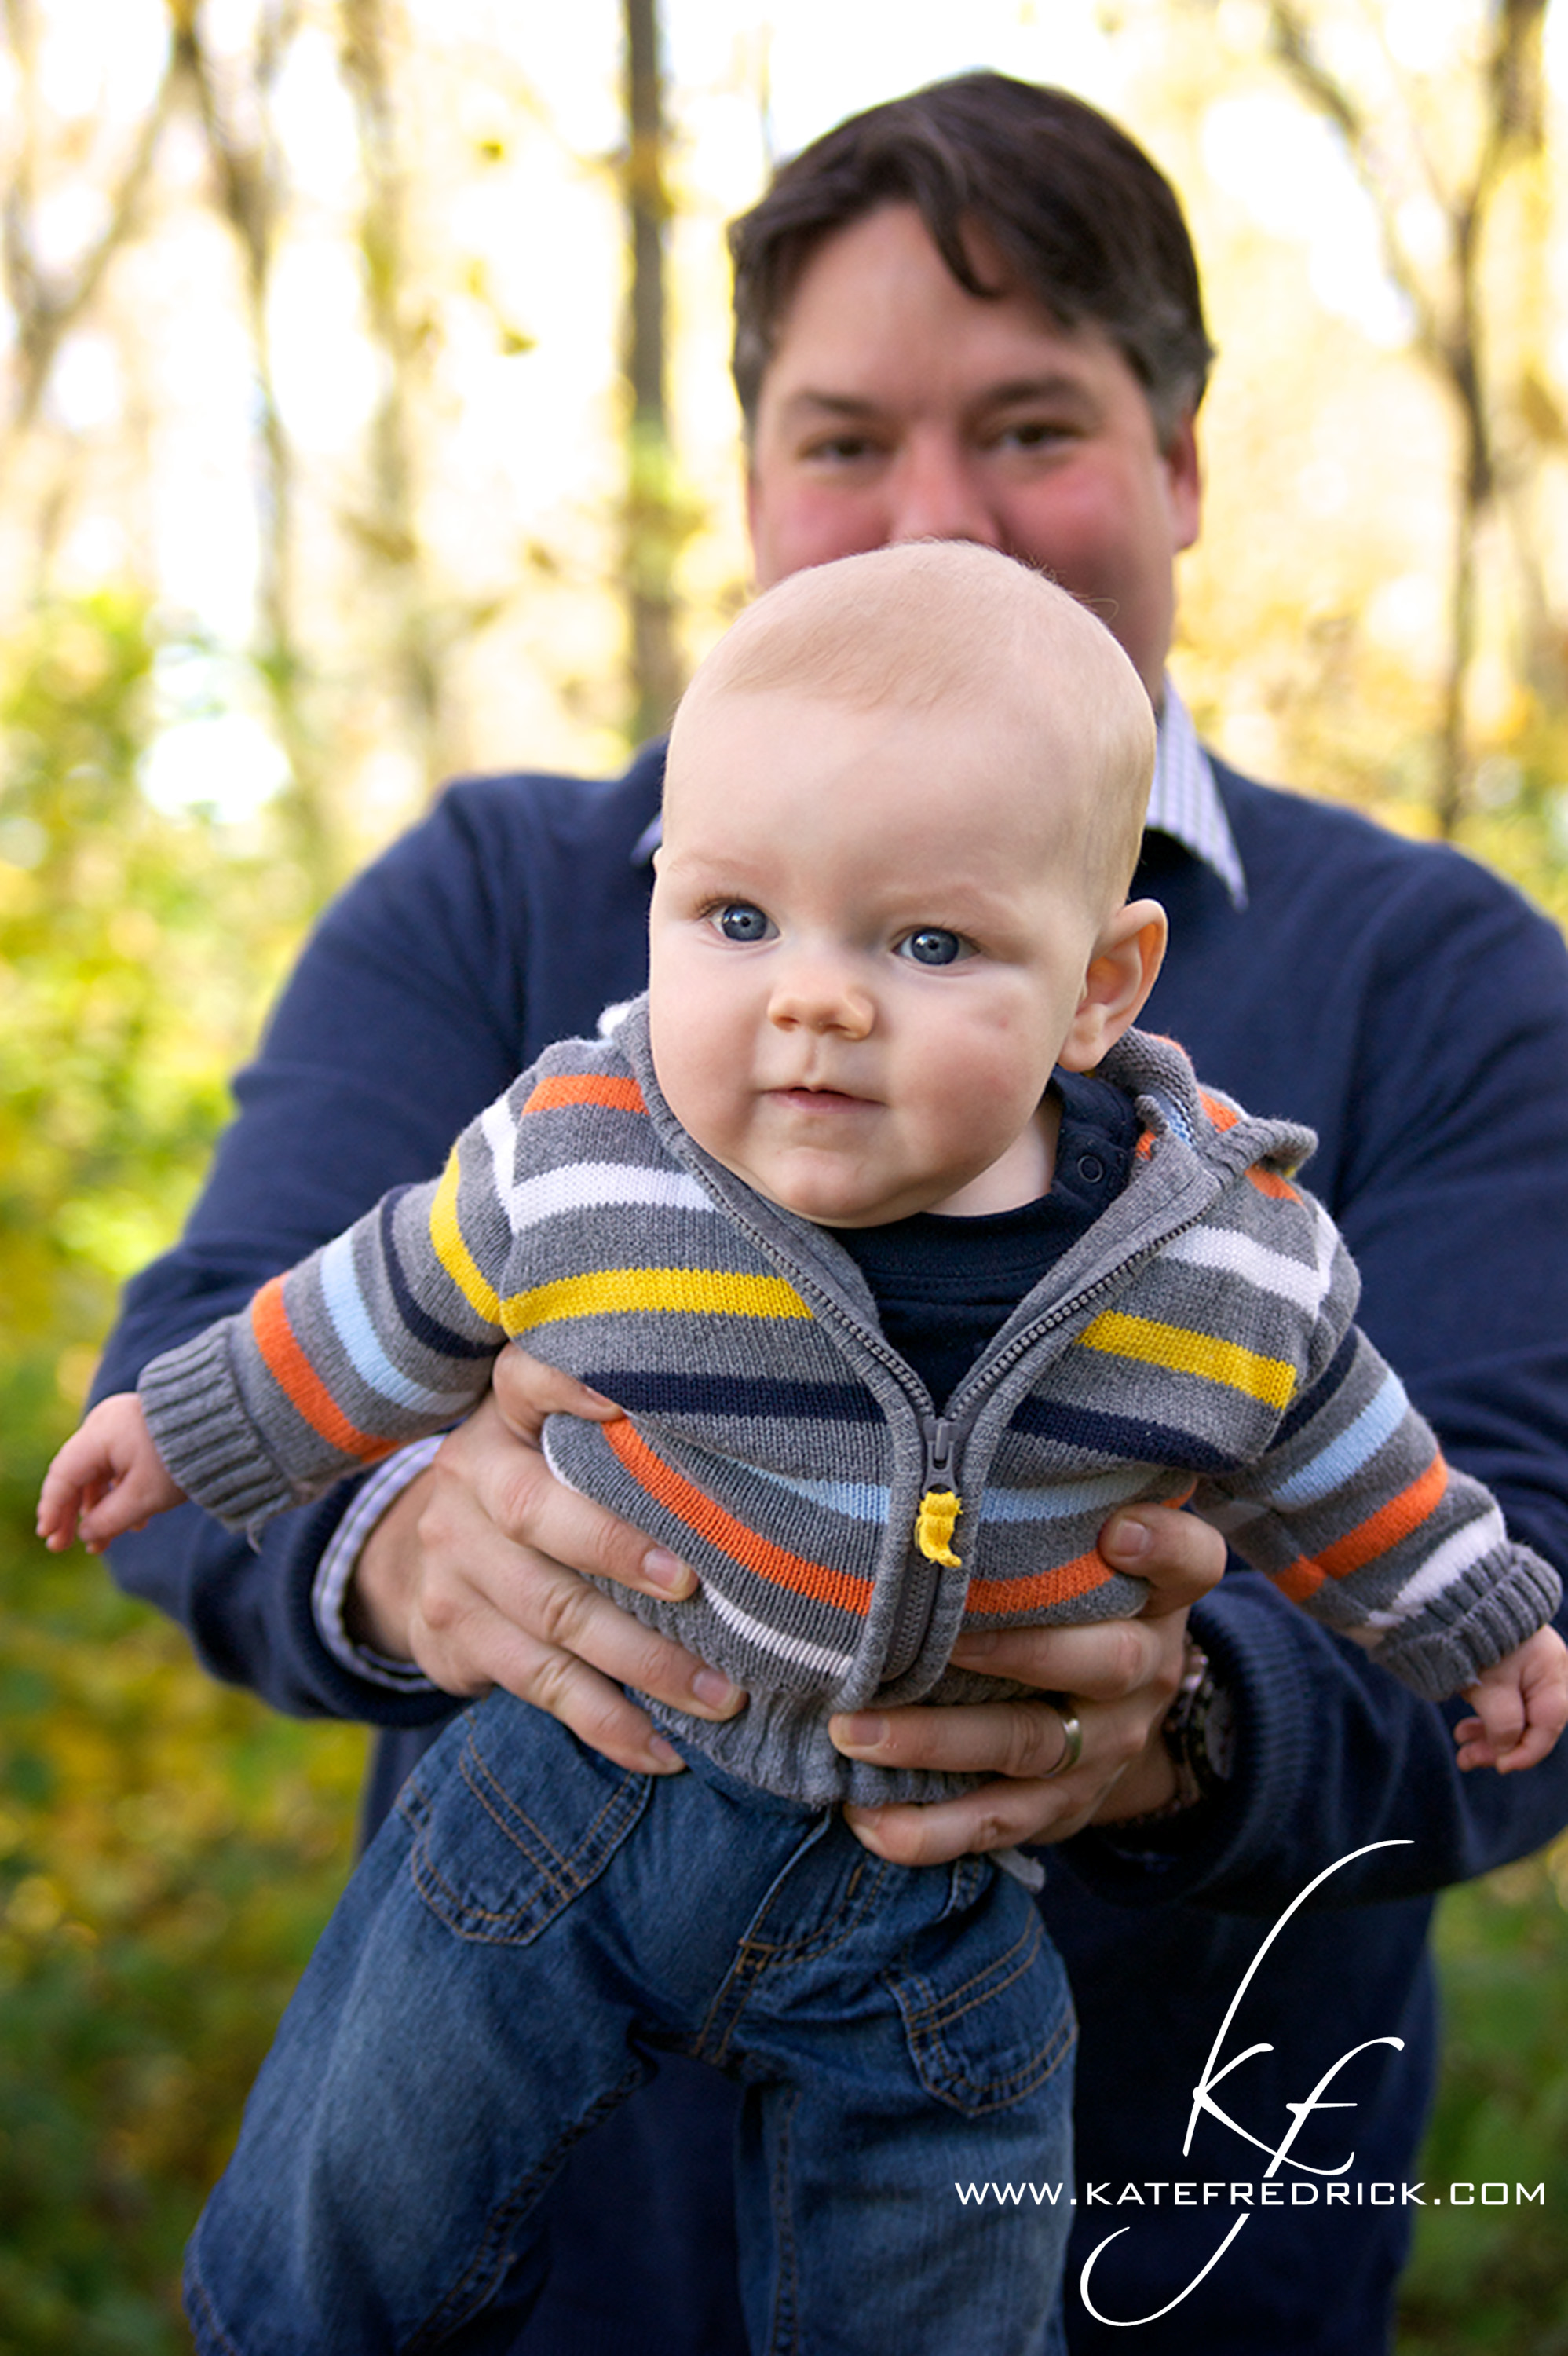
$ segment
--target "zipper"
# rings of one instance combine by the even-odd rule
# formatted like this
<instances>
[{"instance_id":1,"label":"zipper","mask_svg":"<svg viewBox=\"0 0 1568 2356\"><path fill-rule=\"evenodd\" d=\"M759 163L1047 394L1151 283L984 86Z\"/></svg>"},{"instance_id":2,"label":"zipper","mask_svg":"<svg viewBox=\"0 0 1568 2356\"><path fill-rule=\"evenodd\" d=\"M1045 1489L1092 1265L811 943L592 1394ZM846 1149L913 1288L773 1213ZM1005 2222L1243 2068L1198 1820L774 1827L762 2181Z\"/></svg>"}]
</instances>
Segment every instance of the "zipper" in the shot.
<instances>
[{"instance_id":1,"label":"zipper","mask_svg":"<svg viewBox=\"0 0 1568 2356\"><path fill-rule=\"evenodd\" d=\"M951 1545L952 1529L960 1511L955 1477L957 1441L951 1420L942 1416L923 1416L919 1419L923 1452L920 1505L900 1584L898 1604L890 1634L880 1682L888 1683L903 1675L918 1656L932 1619L943 1567L959 1567Z\"/></svg>"},{"instance_id":2,"label":"zipper","mask_svg":"<svg viewBox=\"0 0 1568 2356\"><path fill-rule=\"evenodd\" d=\"M1097 1297L1120 1284L1136 1267L1202 1221L1211 1205L1208 1202L1163 1232L1129 1260L1124 1258L1036 1319L996 1355L987 1357L975 1384L957 1392L947 1415L939 1415L919 1377L876 1329L859 1323L713 1184L706 1172L697 1171L699 1182L770 1262L788 1264L791 1281L817 1301L895 1376L915 1415L923 1446L922 1502L935 1490L957 1495L955 1477L959 1445L985 1397L1029 1349ZM919 1539L923 1515L911 1536L898 1603L880 1682L889 1684L906 1673L924 1645L940 1586L940 1561L923 1552Z\"/></svg>"}]
</instances>

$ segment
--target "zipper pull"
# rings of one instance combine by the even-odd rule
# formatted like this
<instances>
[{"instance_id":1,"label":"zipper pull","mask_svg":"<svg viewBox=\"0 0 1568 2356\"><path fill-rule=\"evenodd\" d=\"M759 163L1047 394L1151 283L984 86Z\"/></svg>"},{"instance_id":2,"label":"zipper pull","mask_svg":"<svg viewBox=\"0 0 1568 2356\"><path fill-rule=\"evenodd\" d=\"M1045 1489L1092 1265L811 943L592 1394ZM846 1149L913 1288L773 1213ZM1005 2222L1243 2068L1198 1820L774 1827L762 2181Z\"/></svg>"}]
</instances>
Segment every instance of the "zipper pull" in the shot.
<instances>
[{"instance_id":1,"label":"zipper pull","mask_svg":"<svg viewBox=\"0 0 1568 2356\"><path fill-rule=\"evenodd\" d=\"M955 1527L962 1510L962 1500L952 1485L953 1449L950 1425L940 1418L926 1428L923 1489L915 1521L914 1544L921 1556L947 1569L963 1567L951 1544Z\"/></svg>"}]
</instances>

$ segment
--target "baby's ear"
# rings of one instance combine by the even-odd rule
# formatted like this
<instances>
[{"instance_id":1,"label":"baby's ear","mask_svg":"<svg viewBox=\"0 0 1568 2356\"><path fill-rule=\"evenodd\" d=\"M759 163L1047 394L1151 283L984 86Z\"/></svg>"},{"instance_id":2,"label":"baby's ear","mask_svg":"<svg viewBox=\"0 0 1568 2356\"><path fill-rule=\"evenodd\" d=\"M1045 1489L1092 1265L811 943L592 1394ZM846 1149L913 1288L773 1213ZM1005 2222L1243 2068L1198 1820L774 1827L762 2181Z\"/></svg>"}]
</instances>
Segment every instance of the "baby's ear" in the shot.
<instances>
[{"instance_id":1,"label":"baby's ear","mask_svg":"<svg viewBox=\"0 0 1568 2356\"><path fill-rule=\"evenodd\" d=\"M1157 902L1147 899L1126 903L1105 926L1096 944L1086 972L1083 992L1057 1061L1068 1070L1092 1071L1140 1013L1160 969L1168 932L1165 913Z\"/></svg>"}]
</instances>

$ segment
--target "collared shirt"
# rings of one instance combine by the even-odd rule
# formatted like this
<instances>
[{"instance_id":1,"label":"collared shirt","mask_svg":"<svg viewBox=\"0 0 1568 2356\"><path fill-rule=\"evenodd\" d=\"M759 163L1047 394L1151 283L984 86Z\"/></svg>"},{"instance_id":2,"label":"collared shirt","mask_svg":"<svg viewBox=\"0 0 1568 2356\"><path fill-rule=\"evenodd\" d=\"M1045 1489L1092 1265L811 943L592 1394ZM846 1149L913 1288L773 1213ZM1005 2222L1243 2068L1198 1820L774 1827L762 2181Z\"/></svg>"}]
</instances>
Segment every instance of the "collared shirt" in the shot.
<instances>
[{"instance_id":1,"label":"collared shirt","mask_svg":"<svg viewBox=\"0 0 1568 2356\"><path fill-rule=\"evenodd\" d=\"M1157 735L1156 763L1147 820L1147 826L1174 839L1221 878L1237 907L1246 905L1245 873L1208 756L1198 737L1191 717L1172 681L1167 675ZM651 858L662 837L662 819L656 816L633 845L633 864L642 864Z\"/></svg>"},{"instance_id":2,"label":"collared shirt","mask_svg":"<svg viewBox=\"0 0 1568 2356\"><path fill-rule=\"evenodd\" d=\"M1221 878L1237 907L1245 905L1247 895L1244 871L1207 753L1203 749L1188 710L1168 675L1158 729L1156 765L1147 825L1173 838Z\"/></svg>"},{"instance_id":3,"label":"collared shirt","mask_svg":"<svg viewBox=\"0 0 1568 2356\"><path fill-rule=\"evenodd\" d=\"M1155 772L1147 824L1178 841L1223 880L1235 906L1246 905L1245 874L1211 767L1185 704L1168 676L1158 727ZM315 1615L322 1638L336 1658L363 1678L403 1692L431 1690L430 1681L412 1665L390 1660L356 1644L343 1625L343 1609L348 1583L366 1539L396 1499L427 1466L440 1443L433 1439L413 1443L389 1459L368 1480L336 1532L318 1567L314 1593ZM656 816L633 846L633 863L646 863L658 845L662 827Z\"/></svg>"}]
</instances>

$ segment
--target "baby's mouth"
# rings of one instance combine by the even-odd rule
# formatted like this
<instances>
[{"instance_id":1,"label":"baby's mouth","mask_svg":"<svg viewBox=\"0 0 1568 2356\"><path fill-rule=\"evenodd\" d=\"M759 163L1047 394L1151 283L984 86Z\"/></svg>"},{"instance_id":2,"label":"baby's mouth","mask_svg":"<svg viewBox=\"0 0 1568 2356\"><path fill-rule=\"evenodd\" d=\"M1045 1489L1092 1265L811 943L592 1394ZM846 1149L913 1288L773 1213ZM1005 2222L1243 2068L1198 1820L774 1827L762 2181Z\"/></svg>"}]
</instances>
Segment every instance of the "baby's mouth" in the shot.
<instances>
[{"instance_id":1,"label":"baby's mouth","mask_svg":"<svg viewBox=\"0 0 1568 2356\"><path fill-rule=\"evenodd\" d=\"M827 1114L836 1108L859 1107L869 1101L866 1098L822 1084L808 1082L801 1082L770 1091L778 1100L806 1110L819 1110Z\"/></svg>"}]
</instances>

